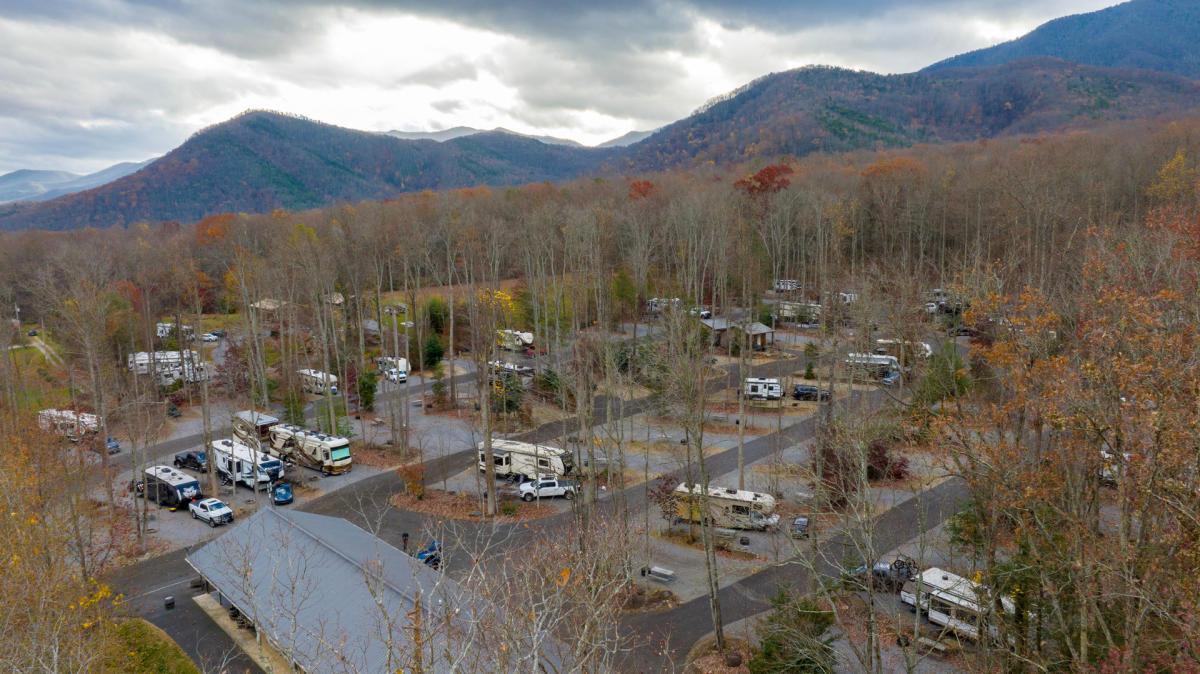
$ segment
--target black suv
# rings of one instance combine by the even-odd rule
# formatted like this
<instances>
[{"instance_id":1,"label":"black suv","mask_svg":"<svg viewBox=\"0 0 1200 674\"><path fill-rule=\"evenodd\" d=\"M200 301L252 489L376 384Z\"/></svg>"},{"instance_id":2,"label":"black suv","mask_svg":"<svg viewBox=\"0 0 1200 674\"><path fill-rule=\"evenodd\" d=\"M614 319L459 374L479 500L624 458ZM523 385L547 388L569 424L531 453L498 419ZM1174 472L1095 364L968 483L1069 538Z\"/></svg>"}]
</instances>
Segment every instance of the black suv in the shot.
<instances>
[{"instance_id":1,"label":"black suv","mask_svg":"<svg viewBox=\"0 0 1200 674\"><path fill-rule=\"evenodd\" d=\"M187 468L203 472L206 468L206 453L202 451L189 451L177 454L174 456L174 466L181 468Z\"/></svg>"},{"instance_id":2,"label":"black suv","mask_svg":"<svg viewBox=\"0 0 1200 674\"><path fill-rule=\"evenodd\" d=\"M791 395L796 400L827 401L831 399L831 395L830 391L809 385L795 385Z\"/></svg>"}]
</instances>

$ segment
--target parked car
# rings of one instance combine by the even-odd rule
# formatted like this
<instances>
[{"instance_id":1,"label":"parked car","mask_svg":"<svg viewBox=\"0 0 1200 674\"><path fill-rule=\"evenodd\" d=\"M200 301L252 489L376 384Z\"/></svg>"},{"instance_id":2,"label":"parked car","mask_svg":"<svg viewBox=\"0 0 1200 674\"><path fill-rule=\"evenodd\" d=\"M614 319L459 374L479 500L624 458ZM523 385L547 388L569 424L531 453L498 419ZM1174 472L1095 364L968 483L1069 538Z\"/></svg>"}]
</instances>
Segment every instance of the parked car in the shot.
<instances>
[{"instance_id":1,"label":"parked car","mask_svg":"<svg viewBox=\"0 0 1200 674\"><path fill-rule=\"evenodd\" d=\"M577 496L578 484L572 481L544 476L538 479L520 484L519 490L522 499L527 502L540 498L544 498L556 496L561 496L569 500Z\"/></svg>"},{"instance_id":2,"label":"parked car","mask_svg":"<svg viewBox=\"0 0 1200 674\"><path fill-rule=\"evenodd\" d=\"M796 538L807 538L809 535L809 518L805 517L795 517L788 532L791 537Z\"/></svg>"},{"instance_id":3,"label":"parked car","mask_svg":"<svg viewBox=\"0 0 1200 674\"><path fill-rule=\"evenodd\" d=\"M32 329L27 332L27 336L34 337L38 335L38 331L36 329Z\"/></svg>"},{"instance_id":4,"label":"parked car","mask_svg":"<svg viewBox=\"0 0 1200 674\"><path fill-rule=\"evenodd\" d=\"M865 590L868 586L890 592L899 592L905 583L914 579L919 571L915 561L906 555L897 555L889 559L882 559L872 564L869 568L865 565L853 570L847 580L855 587L860 590Z\"/></svg>"},{"instance_id":5,"label":"parked car","mask_svg":"<svg viewBox=\"0 0 1200 674\"><path fill-rule=\"evenodd\" d=\"M282 482L275 485L272 490L272 498L274 505L284 505L292 503L294 499L293 489L290 483Z\"/></svg>"},{"instance_id":6,"label":"parked car","mask_svg":"<svg viewBox=\"0 0 1200 674\"><path fill-rule=\"evenodd\" d=\"M223 338L227 336L227 331L222 329L216 329L218 330L213 330L208 333L217 337L218 338Z\"/></svg>"},{"instance_id":7,"label":"parked car","mask_svg":"<svg viewBox=\"0 0 1200 674\"><path fill-rule=\"evenodd\" d=\"M384 371L384 378L388 381L394 383L407 383L407 373L404 371L397 368L393 368L388 370Z\"/></svg>"},{"instance_id":8,"label":"parked car","mask_svg":"<svg viewBox=\"0 0 1200 674\"><path fill-rule=\"evenodd\" d=\"M232 510L220 500L215 498L207 498L202 500L189 502L189 510L192 517L207 522L212 528L221 524L233 522L234 518Z\"/></svg>"},{"instance_id":9,"label":"parked car","mask_svg":"<svg viewBox=\"0 0 1200 674\"><path fill-rule=\"evenodd\" d=\"M201 334L200 339L204 342L217 342L220 338L216 335L210 332Z\"/></svg>"},{"instance_id":10,"label":"parked car","mask_svg":"<svg viewBox=\"0 0 1200 674\"><path fill-rule=\"evenodd\" d=\"M207 460L205 451L187 451L175 455L174 460L175 467L191 469L202 472L206 470Z\"/></svg>"},{"instance_id":11,"label":"parked car","mask_svg":"<svg viewBox=\"0 0 1200 674\"><path fill-rule=\"evenodd\" d=\"M435 570L440 568L441 558L441 547L439 541L434 540L430 542L428 546L416 553L415 557Z\"/></svg>"},{"instance_id":12,"label":"parked car","mask_svg":"<svg viewBox=\"0 0 1200 674\"><path fill-rule=\"evenodd\" d=\"M121 447L119 442L115 438L111 437L107 437L106 444L106 449L109 454L115 454L121 452Z\"/></svg>"},{"instance_id":13,"label":"parked car","mask_svg":"<svg viewBox=\"0 0 1200 674\"><path fill-rule=\"evenodd\" d=\"M174 403L170 403L167 408L166 413L168 417L174 418L178 418L181 416L181 412L178 407Z\"/></svg>"},{"instance_id":14,"label":"parked car","mask_svg":"<svg viewBox=\"0 0 1200 674\"><path fill-rule=\"evenodd\" d=\"M816 386L796 384L792 392L792 396L795 400L824 401L828 401L832 398L830 390L820 389Z\"/></svg>"}]
</instances>

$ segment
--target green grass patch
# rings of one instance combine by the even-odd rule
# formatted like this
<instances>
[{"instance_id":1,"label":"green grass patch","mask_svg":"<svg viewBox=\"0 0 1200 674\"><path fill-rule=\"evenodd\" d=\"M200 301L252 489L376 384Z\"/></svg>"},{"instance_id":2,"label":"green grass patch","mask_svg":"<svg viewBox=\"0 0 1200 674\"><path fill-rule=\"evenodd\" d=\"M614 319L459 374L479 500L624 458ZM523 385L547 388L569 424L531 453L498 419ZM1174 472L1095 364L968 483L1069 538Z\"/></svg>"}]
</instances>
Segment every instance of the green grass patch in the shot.
<instances>
[{"instance_id":1,"label":"green grass patch","mask_svg":"<svg viewBox=\"0 0 1200 674\"><path fill-rule=\"evenodd\" d=\"M121 623L116 627L117 639L117 654L110 665L110 670L125 672L132 674L153 673L174 674L200 674L201 670L193 663L180 646L159 628L140 618L134 618Z\"/></svg>"}]
</instances>

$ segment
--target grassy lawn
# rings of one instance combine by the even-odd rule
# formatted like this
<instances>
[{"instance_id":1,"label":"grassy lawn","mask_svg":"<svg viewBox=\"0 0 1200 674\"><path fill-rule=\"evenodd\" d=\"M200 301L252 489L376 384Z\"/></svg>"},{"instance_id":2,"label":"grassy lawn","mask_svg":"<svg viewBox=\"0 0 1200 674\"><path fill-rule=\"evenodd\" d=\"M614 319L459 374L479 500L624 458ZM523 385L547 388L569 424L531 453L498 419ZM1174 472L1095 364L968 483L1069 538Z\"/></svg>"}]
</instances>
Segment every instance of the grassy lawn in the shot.
<instances>
[{"instance_id":1,"label":"grassy lawn","mask_svg":"<svg viewBox=\"0 0 1200 674\"><path fill-rule=\"evenodd\" d=\"M133 674L151 673L190 674L200 674L200 670L171 638L159 628L140 618L136 618L120 623L117 627L117 654L106 669L115 672L127 672Z\"/></svg>"}]
</instances>

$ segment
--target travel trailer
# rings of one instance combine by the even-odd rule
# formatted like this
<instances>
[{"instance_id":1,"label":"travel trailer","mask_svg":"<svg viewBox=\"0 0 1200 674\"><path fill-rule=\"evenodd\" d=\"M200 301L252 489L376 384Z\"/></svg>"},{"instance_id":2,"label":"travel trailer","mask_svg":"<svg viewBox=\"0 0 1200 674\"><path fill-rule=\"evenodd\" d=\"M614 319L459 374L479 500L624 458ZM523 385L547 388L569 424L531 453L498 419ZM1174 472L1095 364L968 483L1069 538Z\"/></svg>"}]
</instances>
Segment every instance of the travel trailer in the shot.
<instances>
[{"instance_id":1,"label":"travel trailer","mask_svg":"<svg viewBox=\"0 0 1200 674\"><path fill-rule=\"evenodd\" d=\"M270 442L270 436L269 432L271 428L281 423L278 418L253 410L244 410L233 413L231 420L232 433L236 441L253 448L261 448L264 444Z\"/></svg>"},{"instance_id":2,"label":"travel trailer","mask_svg":"<svg viewBox=\"0 0 1200 674\"><path fill-rule=\"evenodd\" d=\"M100 430L100 418L96 415L68 410L46 409L38 412L38 425L42 430L66 437L72 441L77 441L88 435L96 433Z\"/></svg>"},{"instance_id":3,"label":"travel trailer","mask_svg":"<svg viewBox=\"0 0 1200 674\"><path fill-rule=\"evenodd\" d=\"M682 300L678 298L652 298L647 301L647 311L651 313L659 313L668 308L682 308Z\"/></svg>"},{"instance_id":4,"label":"travel trailer","mask_svg":"<svg viewBox=\"0 0 1200 674\"><path fill-rule=\"evenodd\" d=\"M927 360L932 356L932 348L928 343L897 339L876 339L875 343L874 354L879 355L895 356L906 372L910 372L917 362Z\"/></svg>"},{"instance_id":5,"label":"travel trailer","mask_svg":"<svg viewBox=\"0 0 1200 674\"><path fill-rule=\"evenodd\" d=\"M155 465L145 469L139 485L137 480L133 486L143 497L160 505L172 508L182 507L191 501L203 497L197 479L177 469L163 465Z\"/></svg>"},{"instance_id":6,"label":"travel trailer","mask_svg":"<svg viewBox=\"0 0 1200 674\"><path fill-rule=\"evenodd\" d=\"M298 371L303 390L313 394L322 395L326 393L326 386L328 386L330 395L338 395L338 389L337 387L338 379L335 375L329 374L313 369L304 369Z\"/></svg>"},{"instance_id":7,"label":"travel trailer","mask_svg":"<svg viewBox=\"0 0 1200 674\"><path fill-rule=\"evenodd\" d=\"M270 441L265 450L272 455L308 468L321 471L325 476L350 472L352 462L348 438L323 434L319 432L288 424L275 424L268 429Z\"/></svg>"},{"instance_id":8,"label":"travel trailer","mask_svg":"<svg viewBox=\"0 0 1200 674\"><path fill-rule=\"evenodd\" d=\"M492 439L495 471L496 476L514 479L532 479L536 476L543 475L566 476L570 474L575 466L570 452L564 449L504 439ZM477 445L478 453L478 467L481 473L486 470L486 454L483 441Z\"/></svg>"},{"instance_id":9,"label":"travel trailer","mask_svg":"<svg viewBox=\"0 0 1200 674\"><path fill-rule=\"evenodd\" d=\"M212 443L210 447L209 460L215 461L216 470L225 479L235 484L240 483L253 489L264 488L284 476L284 466L280 460L265 453L230 439L224 439Z\"/></svg>"},{"instance_id":10,"label":"travel trailer","mask_svg":"<svg viewBox=\"0 0 1200 674\"><path fill-rule=\"evenodd\" d=\"M506 330L497 330L497 346L503 350L514 351L526 351L534 348L534 335L530 332L522 332L504 329Z\"/></svg>"},{"instance_id":11,"label":"travel trailer","mask_svg":"<svg viewBox=\"0 0 1200 674\"><path fill-rule=\"evenodd\" d=\"M704 491L701 485L682 483L676 487L674 495L676 517L681 520L728 528L763 530L778 523L779 517L775 512L776 501L771 495L752 491L710 486L707 491L707 515L704 508Z\"/></svg>"},{"instance_id":12,"label":"travel trailer","mask_svg":"<svg viewBox=\"0 0 1200 674\"><path fill-rule=\"evenodd\" d=\"M747 398L753 400L780 400L783 396L783 392L779 379L775 378L744 378L743 395Z\"/></svg>"},{"instance_id":13,"label":"travel trailer","mask_svg":"<svg viewBox=\"0 0 1200 674\"><path fill-rule=\"evenodd\" d=\"M936 567L931 567L922 572L918 578L904 584L899 597L902 602L926 614L931 623L944 627L964 637L977 640L986 632L992 638L999 638L998 628L990 617L995 615L996 610L995 601L988 587ZM1014 601L1008 597L1000 597L1000 605L1003 612L1012 615L1016 613Z\"/></svg>"},{"instance_id":14,"label":"travel trailer","mask_svg":"<svg viewBox=\"0 0 1200 674\"><path fill-rule=\"evenodd\" d=\"M176 324L168 322L156 323L156 336L160 339L165 339L176 335ZM183 338L189 340L194 337L194 329L188 325L183 325L181 330Z\"/></svg>"},{"instance_id":15,"label":"travel trailer","mask_svg":"<svg viewBox=\"0 0 1200 674\"><path fill-rule=\"evenodd\" d=\"M203 361L195 350L188 350L184 351L170 351L138 352L127 356L127 366L130 371L140 375L160 373L177 370L185 366L185 363L199 364Z\"/></svg>"}]
</instances>

